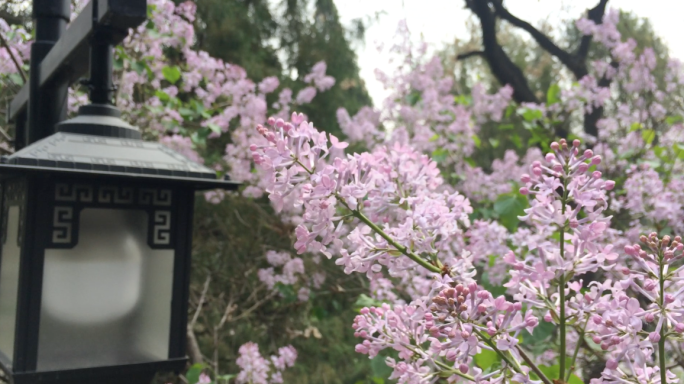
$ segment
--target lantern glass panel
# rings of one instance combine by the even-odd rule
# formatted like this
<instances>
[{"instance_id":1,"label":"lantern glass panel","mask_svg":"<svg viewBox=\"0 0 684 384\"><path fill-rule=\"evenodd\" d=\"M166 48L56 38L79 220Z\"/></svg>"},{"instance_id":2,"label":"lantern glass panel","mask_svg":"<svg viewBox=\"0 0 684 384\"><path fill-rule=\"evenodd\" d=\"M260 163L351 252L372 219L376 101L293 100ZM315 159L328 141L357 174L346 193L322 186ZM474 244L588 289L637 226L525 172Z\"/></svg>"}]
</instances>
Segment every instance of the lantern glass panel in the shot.
<instances>
[{"instance_id":1,"label":"lantern glass panel","mask_svg":"<svg viewBox=\"0 0 684 384\"><path fill-rule=\"evenodd\" d=\"M73 249L45 249L45 256L38 357L38 370L55 370L138 363L168 359L174 255L173 249L152 249L148 244L148 214L145 210L86 208L80 211L78 223L78 243Z\"/></svg>"},{"instance_id":2,"label":"lantern glass panel","mask_svg":"<svg viewBox=\"0 0 684 384\"><path fill-rule=\"evenodd\" d=\"M13 359L15 332L19 278L20 250L19 238L21 210L19 206L14 205L7 209L6 233L3 240L0 268L0 350L11 360Z\"/></svg>"}]
</instances>

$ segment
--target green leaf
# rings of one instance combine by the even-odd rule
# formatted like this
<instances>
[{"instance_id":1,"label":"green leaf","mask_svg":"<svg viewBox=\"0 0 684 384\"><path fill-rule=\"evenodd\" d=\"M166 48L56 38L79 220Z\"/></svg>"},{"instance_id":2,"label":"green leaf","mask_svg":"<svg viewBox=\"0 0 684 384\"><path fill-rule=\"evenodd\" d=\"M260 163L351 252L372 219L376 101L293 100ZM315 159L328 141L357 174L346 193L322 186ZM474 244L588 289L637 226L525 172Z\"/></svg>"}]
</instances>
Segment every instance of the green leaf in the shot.
<instances>
[{"instance_id":1,"label":"green leaf","mask_svg":"<svg viewBox=\"0 0 684 384\"><path fill-rule=\"evenodd\" d=\"M630 127L630 132L632 132L638 130L642 128L642 124L638 122L634 122L636 123L632 123Z\"/></svg>"},{"instance_id":2,"label":"green leaf","mask_svg":"<svg viewBox=\"0 0 684 384\"><path fill-rule=\"evenodd\" d=\"M211 131L215 133L220 135L221 133L221 127L216 124L212 123L208 123L207 126Z\"/></svg>"},{"instance_id":3,"label":"green leaf","mask_svg":"<svg viewBox=\"0 0 684 384\"><path fill-rule=\"evenodd\" d=\"M437 134L434 134L429 140L429 142L433 142L438 140L441 137Z\"/></svg>"},{"instance_id":4,"label":"green leaf","mask_svg":"<svg viewBox=\"0 0 684 384\"><path fill-rule=\"evenodd\" d=\"M501 124L497 127L501 130L510 130L515 128L515 125L511 123L506 123L508 124Z\"/></svg>"},{"instance_id":5,"label":"green leaf","mask_svg":"<svg viewBox=\"0 0 684 384\"><path fill-rule=\"evenodd\" d=\"M312 308L311 312L312 316L319 320L322 320L328 317L328 313L324 308L317 306Z\"/></svg>"},{"instance_id":6,"label":"green leaf","mask_svg":"<svg viewBox=\"0 0 684 384\"><path fill-rule=\"evenodd\" d=\"M517 134L515 134L511 136L510 139L514 144L517 148L521 149L523 145L522 141L519 135Z\"/></svg>"},{"instance_id":7,"label":"green leaf","mask_svg":"<svg viewBox=\"0 0 684 384\"><path fill-rule=\"evenodd\" d=\"M189 384L194 384L198 383L199 379L200 376L202 372L206 367L204 364L197 363L190 367L185 376Z\"/></svg>"},{"instance_id":8,"label":"green leaf","mask_svg":"<svg viewBox=\"0 0 684 384\"><path fill-rule=\"evenodd\" d=\"M545 321L539 323L531 335L529 332L524 332L524 344L529 345L535 345L547 339L553 332L555 328L554 324Z\"/></svg>"},{"instance_id":9,"label":"green leaf","mask_svg":"<svg viewBox=\"0 0 684 384\"><path fill-rule=\"evenodd\" d=\"M477 366L483 370L485 370L489 368L497 362L499 358L496 352L489 350L483 349L480 353L474 356L474 359Z\"/></svg>"},{"instance_id":10,"label":"green leaf","mask_svg":"<svg viewBox=\"0 0 684 384\"><path fill-rule=\"evenodd\" d=\"M558 364L552 366L538 365L539 370L548 378L552 380L558 379L560 372L560 368ZM584 384L580 378L573 374L571 374L569 379L568 384ZM536 379L538 379L537 375L531 372L531 376ZM568 364L570 361L568 358Z\"/></svg>"},{"instance_id":11,"label":"green leaf","mask_svg":"<svg viewBox=\"0 0 684 384\"><path fill-rule=\"evenodd\" d=\"M526 122L531 122L535 120L540 119L544 116L541 110L526 108L522 108L518 111Z\"/></svg>"},{"instance_id":12,"label":"green leaf","mask_svg":"<svg viewBox=\"0 0 684 384\"><path fill-rule=\"evenodd\" d=\"M684 119L682 116L678 115L673 115L675 116L669 116L666 118L666 122L668 125L672 125L684 121Z\"/></svg>"},{"instance_id":13,"label":"green leaf","mask_svg":"<svg viewBox=\"0 0 684 384\"><path fill-rule=\"evenodd\" d=\"M481 142L480 138L476 135L473 135L472 138L477 149L481 147Z\"/></svg>"},{"instance_id":14,"label":"green leaf","mask_svg":"<svg viewBox=\"0 0 684 384\"><path fill-rule=\"evenodd\" d=\"M176 66L170 67L172 66L166 66L162 68L162 73L165 79L171 83L171 84L175 84L180 78L181 77L181 73L180 69Z\"/></svg>"},{"instance_id":15,"label":"green leaf","mask_svg":"<svg viewBox=\"0 0 684 384\"><path fill-rule=\"evenodd\" d=\"M358 312L361 308L366 307L377 307L382 306L383 302L372 298L363 293L361 294L360 294L353 306L357 311Z\"/></svg>"},{"instance_id":16,"label":"green leaf","mask_svg":"<svg viewBox=\"0 0 684 384\"><path fill-rule=\"evenodd\" d=\"M547 92L547 105L551 105L560 102L560 88L558 84L554 84L549 87L549 88Z\"/></svg>"},{"instance_id":17,"label":"green leaf","mask_svg":"<svg viewBox=\"0 0 684 384\"><path fill-rule=\"evenodd\" d=\"M291 285L287 285L279 282L275 284L275 289L283 296L283 300L287 303L291 303L297 301L297 295L293 286Z\"/></svg>"},{"instance_id":18,"label":"green leaf","mask_svg":"<svg viewBox=\"0 0 684 384\"><path fill-rule=\"evenodd\" d=\"M155 96L156 96L161 100L159 101L165 102L169 100L170 98L170 96L165 92L160 90L156 90L155 92Z\"/></svg>"},{"instance_id":19,"label":"green leaf","mask_svg":"<svg viewBox=\"0 0 684 384\"><path fill-rule=\"evenodd\" d=\"M493 138L489 138L489 140L488 140L490 144L493 148L497 148L498 147L500 143L498 139Z\"/></svg>"},{"instance_id":20,"label":"green leaf","mask_svg":"<svg viewBox=\"0 0 684 384\"><path fill-rule=\"evenodd\" d=\"M519 221L518 216L524 215L524 209L529 206L528 199L517 192L510 192L512 193L503 194L499 196L494 204L494 210L498 215L502 225L504 225L509 231L514 232L517 228Z\"/></svg>"},{"instance_id":21,"label":"green leaf","mask_svg":"<svg viewBox=\"0 0 684 384\"><path fill-rule=\"evenodd\" d=\"M193 116L195 113L195 111L191 109L184 107L182 107L178 109L178 112L182 115L180 116L186 117Z\"/></svg>"},{"instance_id":22,"label":"green leaf","mask_svg":"<svg viewBox=\"0 0 684 384\"><path fill-rule=\"evenodd\" d=\"M388 367L385 361L385 357L380 355L376 355L371 361L371 369L374 377L377 378L389 377L392 372L392 368Z\"/></svg>"},{"instance_id":23,"label":"green leaf","mask_svg":"<svg viewBox=\"0 0 684 384\"><path fill-rule=\"evenodd\" d=\"M673 149L676 155L680 160L684 160L684 145L676 143L676 144L673 145Z\"/></svg>"},{"instance_id":24,"label":"green leaf","mask_svg":"<svg viewBox=\"0 0 684 384\"><path fill-rule=\"evenodd\" d=\"M646 130L642 130L642 137L646 144L650 145L654 140L656 136L656 132L654 130L650 129L644 129Z\"/></svg>"},{"instance_id":25,"label":"green leaf","mask_svg":"<svg viewBox=\"0 0 684 384\"><path fill-rule=\"evenodd\" d=\"M442 162L446 159L448 155L448 151L446 149L442 148L437 148L432 152L432 156L431 156L434 161L438 163Z\"/></svg>"}]
</instances>

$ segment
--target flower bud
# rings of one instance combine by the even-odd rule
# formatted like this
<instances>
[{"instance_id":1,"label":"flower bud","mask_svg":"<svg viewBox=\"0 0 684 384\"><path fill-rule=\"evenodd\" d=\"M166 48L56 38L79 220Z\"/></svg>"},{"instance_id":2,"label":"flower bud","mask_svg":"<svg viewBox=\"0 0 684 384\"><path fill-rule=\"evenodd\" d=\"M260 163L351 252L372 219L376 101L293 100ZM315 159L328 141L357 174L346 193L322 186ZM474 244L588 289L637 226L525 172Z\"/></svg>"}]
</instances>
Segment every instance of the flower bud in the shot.
<instances>
[{"instance_id":1,"label":"flower bud","mask_svg":"<svg viewBox=\"0 0 684 384\"><path fill-rule=\"evenodd\" d=\"M560 146L558 142L552 142L550 146L551 149L555 151L559 150Z\"/></svg>"},{"instance_id":2,"label":"flower bud","mask_svg":"<svg viewBox=\"0 0 684 384\"><path fill-rule=\"evenodd\" d=\"M602 175L603 174L599 171L595 171L592 173L592 177L595 179L600 179Z\"/></svg>"},{"instance_id":3,"label":"flower bud","mask_svg":"<svg viewBox=\"0 0 684 384\"><path fill-rule=\"evenodd\" d=\"M657 343L661 338L660 334L657 332L651 332L648 337L649 340L653 343Z\"/></svg>"},{"instance_id":4,"label":"flower bud","mask_svg":"<svg viewBox=\"0 0 684 384\"><path fill-rule=\"evenodd\" d=\"M537 318L533 316L529 317L525 320L525 322L527 327L535 327L537 326L539 322Z\"/></svg>"},{"instance_id":5,"label":"flower bud","mask_svg":"<svg viewBox=\"0 0 684 384\"><path fill-rule=\"evenodd\" d=\"M595 156L591 159L591 164L593 165L597 165L601 163L601 156L597 156L599 155Z\"/></svg>"},{"instance_id":6,"label":"flower bud","mask_svg":"<svg viewBox=\"0 0 684 384\"><path fill-rule=\"evenodd\" d=\"M477 308L477 309L479 313L483 313L487 312L487 307L483 304L479 304Z\"/></svg>"},{"instance_id":7,"label":"flower bud","mask_svg":"<svg viewBox=\"0 0 684 384\"><path fill-rule=\"evenodd\" d=\"M541 168L542 167L533 167L532 169L532 173L536 176L541 176L543 172Z\"/></svg>"},{"instance_id":8,"label":"flower bud","mask_svg":"<svg viewBox=\"0 0 684 384\"><path fill-rule=\"evenodd\" d=\"M612 370L613 370L617 369L618 365L618 364L617 360L613 358L609 358L606 362L606 368Z\"/></svg>"},{"instance_id":9,"label":"flower bud","mask_svg":"<svg viewBox=\"0 0 684 384\"><path fill-rule=\"evenodd\" d=\"M624 248L625 253L626 253L629 255L633 255L633 256L637 254L637 253L634 247L630 245L626 245Z\"/></svg>"},{"instance_id":10,"label":"flower bud","mask_svg":"<svg viewBox=\"0 0 684 384\"><path fill-rule=\"evenodd\" d=\"M556 158L556 156L552 153L547 153L545 157L545 158L547 162L551 162L555 160Z\"/></svg>"},{"instance_id":11,"label":"flower bud","mask_svg":"<svg viewBox=\"0 0 684 384\"><path fill-rule=\"evenodd\" d=\"M593 157L593 151L590 149L586 149L588 150L585 150L583 156L585 157L583 158L589 159Z\"/></svg>"},{"instance_id":12,"label":"flower bud","mask_svg":"<svg viewBox=\"0 0 684 384\"><path fill-rule=\"evenodd\" d=\"M449 349L446 354L446 359L450 361L455 361L458 355L458 351L454 349Z\"/></svg>"},{"instance_id":13,"label":"flower bud","mask_svg":"<svg viewBox=\"0 0 684 384\"><path fill-rule=\"evenodd\" d=\"M605 190L611 191L610 190L614 189L615 185L615 181L611 180L609 180L605 182L604 186Z\"/></svg>"},{"instance_id":14,"label":"flower bud","mask_svg":"<svg viewBox=\"0 0 684 384\"><path fill-rule=\"evenodd\" d=\"M465 364L461 363L459 366L459 371L463 374L467 374L469 367Z\"/></svg>"},{"instance_id":15,"label":"flower bud","mask_svg":"<svg viewBox=\"0 0 684 384\"><path fill-rule=\"evenodd\" d=\"M596 324L598 325L602 323L602 317L598 315L594 314L592 317L592 321Z\"/></svg>"},{"instance_id":16,"label":"flower bud","mask_svg":"<svg viewBox=\"0 0 684 384\"><path fill-rule=\"evenodd\" d=\"M275 122L275 126L278 128L282 128L285 123L283 119L282 118L278 118Z\"/></svg>"},{"instance_id":17,"label":"flower bud","mask_svg":"<svg viewBox=\"0 0 684 384\"><path fill-rule=\"evenodd\" d=\"M663 297L665 298L665 302L669 304L669 303L673 303L675 301L675 297L671 294L667 294Z\"/></svg>"},{"instance_id":18,"label":"flower bud","mask_svg":"<svg viewBox=\"0 0 684 384\"><path fill-rule=\"evenodd\" d=\"M579 139L575 139L574 141L573 139L573 147L577 148L578 147L581 145L581 141Z\"/></svg>"},{"instance_id":19,"label":"flower bud","mask_svg":"<svg viewBox=\"0 0 684 384\"><path fill-rule=\"evenodd\" d=\"M577 219L574 218L570 220L569 223L570 228L576 229L579 225L579 223Z\"/></svg>"},{"instance_id":20,"label":"flower bud","mask_svg":"<svg viewBox=\"0 0 684 384\"><path fill-rule=\"evenodd\" d=\"M368 314L370 312L369 308L365 307L360 310L360 312L363 316L364 315ZM429 314L431 320L432 316L432 314L431 313L427 313L425 316L426 320L427 320Z\"/></svg>"},{"instance_id":21,"label":"flower bud","mask_svg":"<svg viewBox=\"0 0 684 384\"><path fill-rule=\"evenodd\" d=\"M652 291L657 287L657 283L653 280L651 279L644 281L644 288L648 291Z\"/></svg>"},{"instance_id":22,"label":"flower bud","mask_svg":"<svg viewBox=\"0 0 684 384\"><path fill-rule=\"evenodd\" d=\"M683 333L684 331L684 323L677 323L675 327L675 331L679 333Z\"/></svg>"},{"instance_id":23,"label":"flower bud","mask_svg":"<svg viewBox=\"0 0 684 384\"><path fill-rule=\"evenodd\" d=\"M521 310L522 308L522 303L520 302L515 302L513 305L513 309L517 311Z\"/></svg>"},{"instance_id":24,"label":"flower bud","mask_svg":"<svg viewBox=\"0 0 684 384\"><path fill-rule=\"evenodd\" d=\"M550 313L548 313L544 315L544 321L548 322L552 322L553 320L553 319Z\"/></svg>"},{"instance_id":25,"label":"flower bud","mask_svg":"<svg viewBox=\"0 0 684 384\"><path fill-rule=\"evenodd\" d=\"M531 180L530 176L528 175L530 174L523 174L521 177L521 182L526 183L530 182Z\"/></svg>"},{"instance_id":26,"label":"flower bud","mask_svg":"<svg viewBox=\"0 0 684 384\"><path fill-rule=\"evenodd\" d=\"M529 193L529 189L526 187L522 187L519 189L519 193L523 195L528 195Z\"/></svg>"},{"instance_id":27,"label":"flower bud","mask_svg":"<svg viewBox=\"0 0 684 384\"><path fill-rule=\"evenodd\" d=\"M487 329L487 333L491 336L497 335L496 334L497 332L495 328L494 327L490 327Z\"/></svg>"},{"instance_id":28,"label":"flower bud","mask_svg":"<svg viewBox=\"0 0 684 384\"><path fill-rule=\"evenodd\" d=\"M594 335L592 338L593 342L597 344L600 344L601 340L601 337L597 335Z\"/></svg>"},{"instance_id":29,"label":"flower bud","mask_svg":"<svg viewBox=\"0 0 684 384\"><path fill-rule=\"evenodd\" d=\"M462 331L461 333L461 337L464 339L468 339L470 337L470 333L466 331Z\"/></svg>"},{"instance_id":30,"label":"flower bud","mask_svg":"<svg viewBox=\"0 0 684 384\"><path fill-rule=\"evenodd\" d=\"M653 314L654 313L648 313L644 316L644 320L648 323L650 323L654 321L655 317Z\"/></svg>"}]
</instances>

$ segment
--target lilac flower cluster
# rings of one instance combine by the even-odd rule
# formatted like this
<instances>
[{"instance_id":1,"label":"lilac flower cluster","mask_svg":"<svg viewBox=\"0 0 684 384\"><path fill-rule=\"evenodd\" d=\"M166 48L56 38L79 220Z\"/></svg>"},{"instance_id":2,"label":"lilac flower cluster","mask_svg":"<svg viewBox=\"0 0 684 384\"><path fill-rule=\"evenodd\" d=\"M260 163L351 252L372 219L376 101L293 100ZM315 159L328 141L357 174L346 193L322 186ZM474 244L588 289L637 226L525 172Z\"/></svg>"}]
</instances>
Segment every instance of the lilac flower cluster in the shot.
<instances>
[{"instance_id":1,"label":"lilac flower cluster","mask_svg":"<svg viewBox=\"0 0 684 384\"><path fill-rule=\"evenodd\" d=\"M277 355L273 355L267 359L261 356L258 345L252 342L248 342L240 347L238 351L240 355L236 361L236 363L241 369L236 378L236 382L240 384L278 384L283 383L282 373L285 369L293 366L297 357L297 352L292 346L288 346L280 348Z\"/></svg>"},{"instance_id":2,"label":"lilac flower cluster","mask_svg":"<svg viewBox=\"0 0 684 384\"><path fill-rule=\"evenodd\" d=\"M463 233L463 228L469 225L468 215L472 210L467 199L456 192L438 191L443 182L435 163L408 147L397 143L390 147L378 147L371 153L364 153L328 159L332 149L344 149L347 145L335 137L318 131L301 115L293 114L291 122L270 118L269 128L259 125L256 130L268 141L267 145L251 145L255 163L269 174L267 192L278 210L289 194L296 193L296 204L304 207L303 222L296 229L297 241L294 245L298 252L321 252L328 257L339 253L338 264L344 265L346 273L363 272L371 277L385 266L392 274L415 268L415 262L430 270L439 271L444 266L436 258L437 252L449 248L451 239ZM349 232L344 225L345 220L355 219L361 222Z\"/></svg>"}]
</instances>

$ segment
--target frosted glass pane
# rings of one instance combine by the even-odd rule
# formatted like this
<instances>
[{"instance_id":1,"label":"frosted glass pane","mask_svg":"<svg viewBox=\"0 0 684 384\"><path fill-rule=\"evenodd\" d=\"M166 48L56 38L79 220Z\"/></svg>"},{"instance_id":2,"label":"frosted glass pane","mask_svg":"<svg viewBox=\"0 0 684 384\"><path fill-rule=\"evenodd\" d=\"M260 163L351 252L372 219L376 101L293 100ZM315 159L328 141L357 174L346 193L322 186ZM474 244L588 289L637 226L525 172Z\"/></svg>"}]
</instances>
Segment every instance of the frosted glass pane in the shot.
<instances>
[{"instance_id":1,"label":"frosted glass pane","mask_svg":"<svg viewBox=\"0 0 684 384\"><path fill-rule=\"evenodd\" d=\"M8 212L8 219L6 240L2 247L0 270L0 349L11 361L13 358L18 289L20 256L20 248L18 241L20 210L19 206L10 206Z\"/></svg>"},{"instance_id":2,"label":"frosted glass pane","mask_svg":"<svg viewBox=\"0 0 684 384\"><path fill-rule=\"evenodd\" d=\"M164 360L168 358L174 250L153 250L147 244L148 215L144 210L84 209L80 213L78 245L72 249L49 249L45 251L45 260L39 341L38 370L81 368Z\"/></svg>"}]
</instances>

